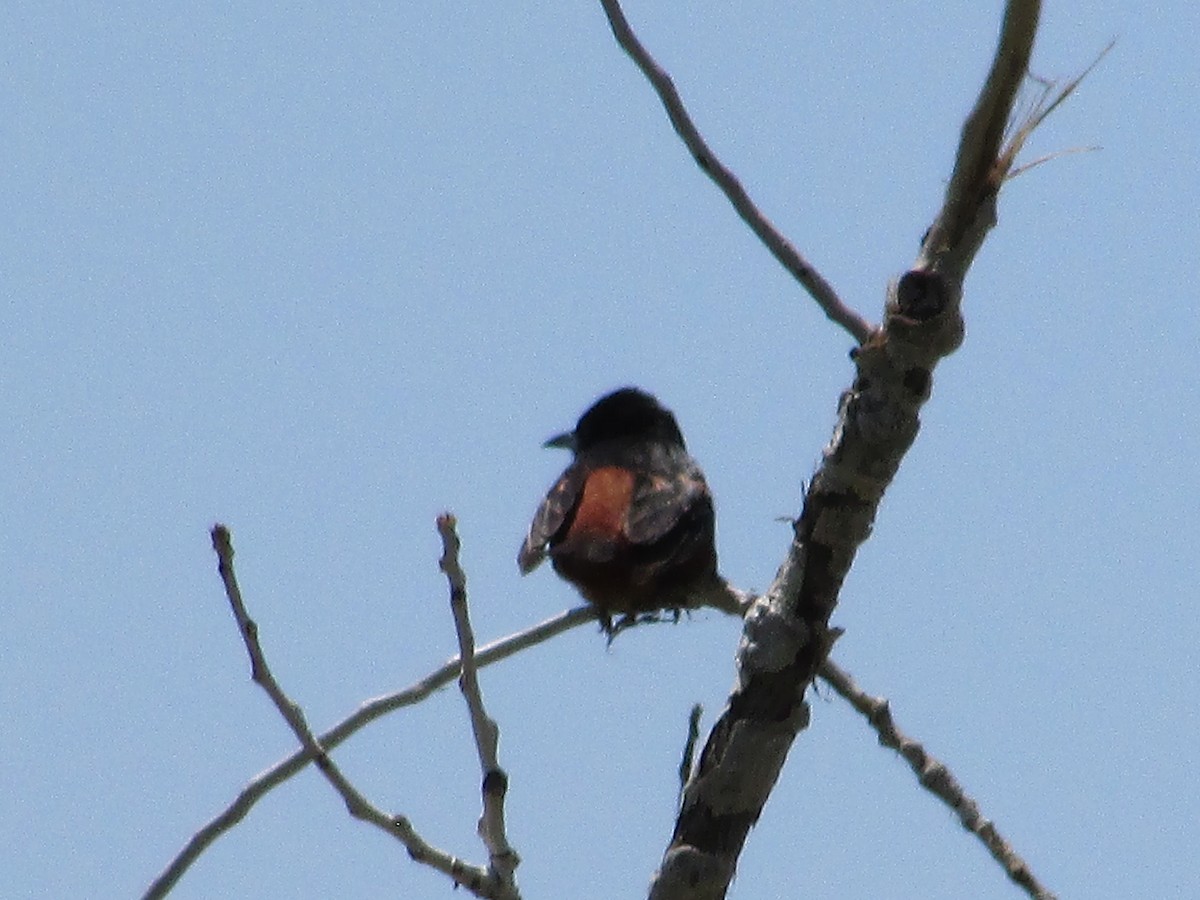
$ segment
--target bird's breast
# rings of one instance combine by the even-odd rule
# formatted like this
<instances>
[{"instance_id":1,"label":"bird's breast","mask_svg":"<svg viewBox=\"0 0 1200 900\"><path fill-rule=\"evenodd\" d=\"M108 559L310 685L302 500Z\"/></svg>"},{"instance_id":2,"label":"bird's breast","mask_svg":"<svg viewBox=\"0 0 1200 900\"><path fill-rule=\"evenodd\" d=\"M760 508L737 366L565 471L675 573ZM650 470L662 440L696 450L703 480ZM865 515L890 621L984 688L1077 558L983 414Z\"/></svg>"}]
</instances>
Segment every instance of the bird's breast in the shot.
<instances>
[{"instance_id":1,"label":"bird's breast","mask_svg":"<svg viewBox=\"0 0 1200 900\"><path fill-rule=\"evenodd\" d=\"M592 535L615 538L622 534L634 486L634 474L627 469L615 466L605 466L593 470L586 479L570 530L572 536Z\"/></svg>"}]
</instances>

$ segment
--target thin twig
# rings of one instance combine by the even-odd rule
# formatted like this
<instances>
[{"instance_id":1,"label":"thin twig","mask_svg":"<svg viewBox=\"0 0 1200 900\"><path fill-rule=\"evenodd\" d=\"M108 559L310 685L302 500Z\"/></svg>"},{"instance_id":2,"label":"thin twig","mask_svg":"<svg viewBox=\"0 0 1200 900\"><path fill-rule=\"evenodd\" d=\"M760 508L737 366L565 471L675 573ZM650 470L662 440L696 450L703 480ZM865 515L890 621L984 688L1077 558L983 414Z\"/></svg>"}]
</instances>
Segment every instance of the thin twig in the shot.
<instances>
[{"instance_id":1,"label":"thin twig","mask_svg":"<svg viewBox=\"0 0 1200 900\"><path fill-rule=\"evenodd\" d=\"M1068 148L1044 154L1028 162L1011 169L1005 179L1009 181L1037 167L1069 155L1084 153L1099 152L1102 148L1098 145Z\"/></svg>"},{"instance_id":2,"label":"thin twig","mask_svg":"<svg viewBox=\"0 0 1200 900\"><path fill-rule=\"evenodd\" d=\"M724 193L739 215L772 254L805 289L830 319L844 328L860 344L864 343L873 331L872 326L856 312L844 304L835 290L758 208L738 179L710 149L691 118L670 76L655 60L642 44L629 25L618 0L600 0L617 43L633 60L651 84L664 106L672 125L700 168Z\"/></svg>"},{"instance_id":3,"label":"thin twig","mask_svg":"<svg viewBox=\"0 0 1200 900\"><path fill-rule=\"evenodd\" d=\"M966 830L976 835L1013 881L1035 900L1054 900L1055 896L1038 881L1026 863L999 833L994 824L983 816L976 801L966 793L946 765L928 753L921 744L905 735L896 725L887 699L872 696L862 691L848 674L828 658L820 669L820 677L855 708L877 733L881 745L898 751L909 765L921 785L953 810Z\"/></svg>"},{"instance_id":4,"label":"thin twig","mask_svg":"<svg viewBox=\"0 0 1200 900\"><path fill-rule=\"evenodd\" d=\"M1046 161L1068 153L1098 148L1079 148L1046 155L1019 167L1015 167L1016 158L1031 134L1064 102L1075 92L1083 81L1115 46L1115 39L1103 49L1086 69L1059 89L1057 82L1040 79L1043 89L1027 113L1018 120L999 158L997 166L1005 179L1010 179Z\"/></svg>"},{"instance_id":5,"label":"thin twig","mask_svg":"<svg viewBox=\"0 0 1200 900\"><path fill-rule=\"evenodd\" d=\"M304 769L312 759L302 748L276 763L249 782L229 804L194 834L164 868L143 896L147 900L164 897L210 845L239 823L266 794ZM366 701L353 713L318 737L318 742L329 751L375 720L389 713L419 703L457 677L461 669L460 657L454 657L422 679L407 688ZM477 669L493 664L578 626L596 620L595 608L585 604L557 615L533 627L494 641L479 649L475 657Z\"/></svg>"},{"instance_id":6,"label":"thin twig","mask_svg":"<svg viewBox=\"0 0 1200 900\"><path fill-rule=\"evenodd\" d=\"M438 564L449 582L451 605L462 661L459 685L467 705L482 772L482 793L483 811L478 824L478 832L489 854L489 876L498 889L495 896L511 900L518 900L519 896L513 876L520 858L509 843L506 835L504 802L509 779L498 763L499 728L487 714L478 680L473 629L470 623L465 574L459 562L460 541L456 531L456 520L452 514L444 513L437 518L437 527L443 546L443 554Z\"/></svg>"}]
</instances>

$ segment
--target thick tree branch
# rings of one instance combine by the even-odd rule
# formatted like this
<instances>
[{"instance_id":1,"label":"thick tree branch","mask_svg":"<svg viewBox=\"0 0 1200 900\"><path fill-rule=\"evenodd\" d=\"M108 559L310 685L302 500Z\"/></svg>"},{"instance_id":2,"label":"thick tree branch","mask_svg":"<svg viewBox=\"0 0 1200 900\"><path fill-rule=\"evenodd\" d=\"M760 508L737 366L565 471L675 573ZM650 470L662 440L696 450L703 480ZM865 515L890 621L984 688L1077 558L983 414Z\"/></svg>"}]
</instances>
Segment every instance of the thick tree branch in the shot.
<instances>
[{"instance_id":1,"label":"thick tree branch","mask_svg":"<svg viewBox=\"0 0 1200 900\"><path fill-rule=\"evenodd\" d=\"M1009 0L992 70L963 132L959 154L943 208L923 244L921 258L889 291L883 326L853 355L857 370L854 382L841 398L837 426L806 494L789 552L772 586L747 614L737 660L738 682L712 731L687 789L671 842L649 891L652 900L724 898L748 832L760 815L796 734L809 720L804 694L839 633L828 624L844 579L862 542L869 536L878 505L919 429L918 411L930 395L936 362L957 348L964 334L960 308L962 281L995 217L995 198L1003 178L995 179L1003 134L1032 49L1040 4L1034 0Z\"/></svg>"},{"instance_id":2,"label":"thick tree branch","mask_svg":"<svg viewBox=\"0 0 1200 900\"><path fill-rule=\"evenodd\" d=\"M657 93L666 110L672 125L700 168L724 193L740 216L772 254L805 289L830 319L844 328L861 345L873 331L871 325L857 313L845 305L832 287L758 208L737 178L710 149L689 115L670 76L651 56L630 27L618 0L600 0L618 44L634 61Z\"/></svg>"}]
</instances>

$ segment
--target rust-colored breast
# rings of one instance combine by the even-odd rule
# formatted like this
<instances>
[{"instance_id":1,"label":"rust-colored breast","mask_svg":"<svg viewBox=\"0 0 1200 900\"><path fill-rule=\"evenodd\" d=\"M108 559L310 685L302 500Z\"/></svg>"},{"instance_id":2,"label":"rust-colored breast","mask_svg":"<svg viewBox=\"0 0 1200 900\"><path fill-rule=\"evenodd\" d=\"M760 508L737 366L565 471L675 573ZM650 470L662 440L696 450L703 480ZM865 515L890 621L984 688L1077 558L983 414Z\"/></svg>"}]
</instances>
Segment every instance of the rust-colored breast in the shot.
<instances>
[{"instance_id":1,"label":"rust-colored breast","mask_svg":"<svg viewBox=\"0 0 1200 900\"><path fill-rule=\"evenodd\" d=\"M594 535L615 538L622 535L627 512L634 488L634 474L626 469L607 465L592 471L586 479L570 530L571 536Z\"/></svg>"}]
</instances>

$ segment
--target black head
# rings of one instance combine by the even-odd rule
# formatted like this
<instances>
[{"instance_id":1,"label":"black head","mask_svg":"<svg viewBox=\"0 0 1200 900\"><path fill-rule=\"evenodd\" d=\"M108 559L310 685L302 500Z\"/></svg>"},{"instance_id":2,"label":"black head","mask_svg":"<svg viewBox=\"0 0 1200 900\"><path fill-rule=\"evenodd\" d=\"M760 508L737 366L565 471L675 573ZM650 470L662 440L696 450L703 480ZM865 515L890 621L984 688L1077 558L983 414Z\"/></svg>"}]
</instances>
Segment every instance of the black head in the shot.
<instances>
[{"instance_id":1,"label":"black head","mask_svg":"<svg viewBox=\"0 0 1200 900\"><path fill-rule=\"evenodd\" d=\"M659 403L655 397L637 388L627 387L615 391L601 398L582 415L573 432L557 436L546 442L546 446L565 447L578 452L616 438L632 438L640 440L661 441L685 449L684 439L673 414Z\"/></svg>"}]
</instances>

